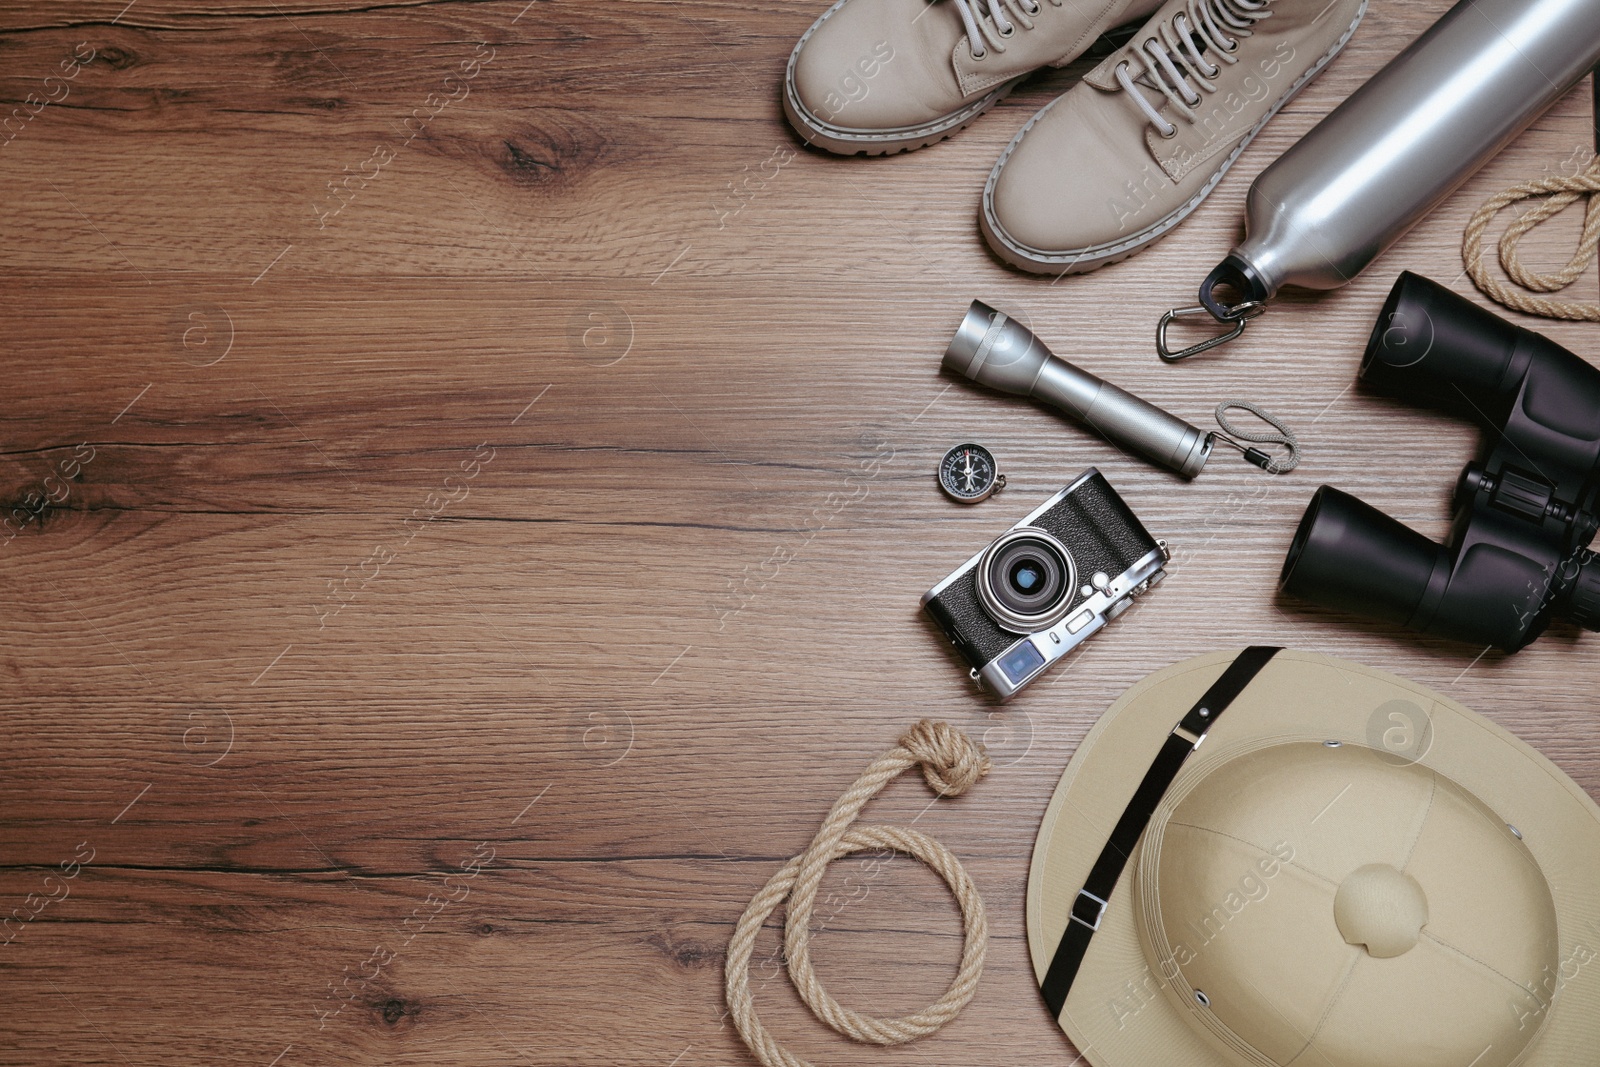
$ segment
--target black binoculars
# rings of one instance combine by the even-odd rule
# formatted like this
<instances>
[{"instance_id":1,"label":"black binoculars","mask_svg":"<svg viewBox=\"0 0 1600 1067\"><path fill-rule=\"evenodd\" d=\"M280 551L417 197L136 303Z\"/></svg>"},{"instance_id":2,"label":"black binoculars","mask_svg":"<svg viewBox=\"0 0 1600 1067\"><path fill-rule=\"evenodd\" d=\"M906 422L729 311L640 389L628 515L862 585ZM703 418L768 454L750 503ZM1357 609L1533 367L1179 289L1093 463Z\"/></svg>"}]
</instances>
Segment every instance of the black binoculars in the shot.
<instances>
[{"instance_id":1,"label":"black binoculars","mask_svg":"<svg viewBox=\"0 0 1600 1067\"><path fill-rule=\"evenodd\" d=\"M1600 370L1543 336L1508 322L1427 279L1407 271L1398 278L1373 329L1361 365L1360 380L1377 392L1473 419L1487 431L1483 459L1467 464L1455 489L1452 531L1440 545L1347 493L1325 485L1316 492L1300 523L1281 571L1280 589L1299 598L1399 623L1416 630L1515 652L1536 638L1558 616L1589 630L1600 629L1600 558L1587 548L1600 524Z\"/></svg>"}]
</instances>

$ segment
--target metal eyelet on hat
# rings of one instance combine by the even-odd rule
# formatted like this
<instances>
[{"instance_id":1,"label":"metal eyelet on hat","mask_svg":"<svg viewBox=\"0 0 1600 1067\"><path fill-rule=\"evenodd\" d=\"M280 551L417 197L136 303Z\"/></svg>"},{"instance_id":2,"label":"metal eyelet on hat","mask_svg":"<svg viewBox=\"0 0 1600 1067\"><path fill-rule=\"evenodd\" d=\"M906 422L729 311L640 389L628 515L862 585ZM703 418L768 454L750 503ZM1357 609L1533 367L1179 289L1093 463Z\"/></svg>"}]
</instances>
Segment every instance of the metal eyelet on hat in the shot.
<instances>
[{"instance_id":1,"label":"metal eyelet on hat","mask_svg":"<svg viewBox=\"0 0 1600 1067\"><path fill-rule=\"evenodd\" d=\"M1523 834L1516 826L1508 823L1507 826L1508 830L1519 840L1523 840Z\"/></svg>"},{"instance_id":2,"label":"metal eyelet on hat","mask_svg":"<svg viewBox=\"0 0 1600 1067\"><path fill-rule=\"evenodd\" d=\"M1201 990L1195 988L1194 993L1196 1001L1204 1007L1209 1008L1211 1005L1210 997Z\"/></svg>"},{"instance_id":3,"label":"metal eyelet on hat","mask_svg":"<svg viewBox=\"0 0 1600 1067\"><path fill-rule=\"evenodd\" d=\"M1330 748L1337 748L1342 747L1343 742L1336 740L1325 740L1323 743L1324 746Z\"/></svg>"}]
</instances>

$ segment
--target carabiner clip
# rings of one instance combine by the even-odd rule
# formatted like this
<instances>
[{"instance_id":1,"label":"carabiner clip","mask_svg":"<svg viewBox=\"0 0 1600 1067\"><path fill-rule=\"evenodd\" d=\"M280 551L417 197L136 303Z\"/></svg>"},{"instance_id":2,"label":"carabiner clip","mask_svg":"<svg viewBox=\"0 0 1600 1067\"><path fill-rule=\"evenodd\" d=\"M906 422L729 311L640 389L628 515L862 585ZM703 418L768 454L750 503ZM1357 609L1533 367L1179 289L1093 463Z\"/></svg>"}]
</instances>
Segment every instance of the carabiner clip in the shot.
<instances>
[{"instance_id":1,"label":"carabiner clip","mask_svg":"<svg viewBox=\"0 0 1600 1067\"><path fill-rule=\"evenodd\" d=\"M1167 344L1167 332L1170 325L1175 319L1205 315L1215 318L1211 311L1203 305L1172 309L1163 314L1158 324L1156 342L1158 356L1165 362L1172 363L1181 361L1233 340L1243 333L1248 321L1266 310L1265 301L1246 301L1228 308L1229 316L1227 320L1232 322L1231 329L1174 352Z\"/></svg>"}]
</instances>

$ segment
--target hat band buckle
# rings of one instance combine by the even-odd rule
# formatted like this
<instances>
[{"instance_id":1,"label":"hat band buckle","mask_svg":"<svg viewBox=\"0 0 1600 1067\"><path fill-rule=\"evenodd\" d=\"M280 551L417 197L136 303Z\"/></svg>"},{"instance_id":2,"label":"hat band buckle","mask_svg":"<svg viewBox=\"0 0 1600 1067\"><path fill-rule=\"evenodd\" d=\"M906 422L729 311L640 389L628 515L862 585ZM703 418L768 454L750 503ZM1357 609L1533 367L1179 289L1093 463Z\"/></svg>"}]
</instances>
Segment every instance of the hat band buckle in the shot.
<instances>
[{"instance_id":1,"label":"hat band buckle","mask_svg":"<svg viewBox=\"0 0 1600 1067\"><path fill-rule=\"evenodd\" d=\"M1108 907L1108 901L1092 893L1086 888L1080 890L1071 911L1071 920L1080 924L1095 932L1099 930L1103 918ZM1090 910L1093 914L1093 922L1089 921L1079 914L1080 906L1084 904L1085 898L1094 903Z\"/></svg>"}]
</instances>

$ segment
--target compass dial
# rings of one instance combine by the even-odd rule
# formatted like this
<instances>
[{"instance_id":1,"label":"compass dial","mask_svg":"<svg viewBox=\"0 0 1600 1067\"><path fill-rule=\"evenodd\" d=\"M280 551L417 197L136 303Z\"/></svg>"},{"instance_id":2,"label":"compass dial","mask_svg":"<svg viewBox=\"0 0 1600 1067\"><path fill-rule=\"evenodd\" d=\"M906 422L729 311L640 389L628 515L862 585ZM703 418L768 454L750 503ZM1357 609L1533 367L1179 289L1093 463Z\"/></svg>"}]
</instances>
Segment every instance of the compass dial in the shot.
<instances>
[{"instance_id":1,"label":"compass dial","mask_svg":"<svg viewBox=\"0 0 1600 1067\"><path fill-rule=\"evenodd\" d=\"M942 459L938 473L939 484L946 494L961 503L975 503L986 498L997 489L1004 486L1004 478L998 474L993 456L984 446L968 443L959 445L949 450Z\"/></svg>"}]
</instances>

